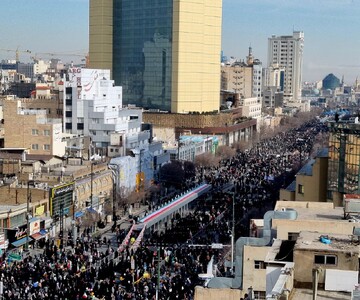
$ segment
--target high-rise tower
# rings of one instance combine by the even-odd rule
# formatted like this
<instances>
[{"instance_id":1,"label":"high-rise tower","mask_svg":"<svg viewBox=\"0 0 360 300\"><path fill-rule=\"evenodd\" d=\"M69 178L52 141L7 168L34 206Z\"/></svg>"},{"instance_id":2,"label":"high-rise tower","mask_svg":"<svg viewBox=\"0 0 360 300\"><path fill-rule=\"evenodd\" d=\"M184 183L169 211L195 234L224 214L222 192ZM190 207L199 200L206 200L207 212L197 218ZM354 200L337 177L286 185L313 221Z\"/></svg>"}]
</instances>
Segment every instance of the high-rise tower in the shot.
<instances>
[{"instance_id":1,"label":"high-rise tower","mask_svg":"<svg viewBox=\"0 0 360 300\"><path fill-rule=\"evenodd\" d=\"M297 102L301 100L302 65L303 59L304 33L300 31L294 31L292 36L276 36L274 35L268 39L268 67L272 66L276 64L280 66L280 68L284 68L284 80L283 84L284 100L288 102Z\"/></svg>"},{"instance_id":2,"label":"high-rise tower","mask_svg":"<svg viewBox=\"0 0 360 300\"><path fill-rule=\"evenodd\" d=\"M90 42L89 51L91 67L112 69L112 76L116 83L123 87L123 104L135 104L142 107L181 113L193 111L202 112L219 110L220 103L220 75L222 0L163 0L159 1L127 0L90 0ZM108 64L109 54L112 58L110 68Z\"/></svg>"}]
</instances>

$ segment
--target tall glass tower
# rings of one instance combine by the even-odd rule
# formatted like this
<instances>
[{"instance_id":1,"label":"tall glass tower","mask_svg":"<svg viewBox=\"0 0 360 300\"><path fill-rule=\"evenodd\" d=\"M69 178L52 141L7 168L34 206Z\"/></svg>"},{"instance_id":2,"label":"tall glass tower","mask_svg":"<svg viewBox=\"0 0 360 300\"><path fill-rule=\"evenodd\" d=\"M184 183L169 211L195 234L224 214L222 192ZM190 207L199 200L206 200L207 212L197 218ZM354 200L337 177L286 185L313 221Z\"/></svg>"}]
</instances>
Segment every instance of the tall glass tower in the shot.
<instances>
[{"instance_id":1,"label":"tall glass tower","mask_svg":"<svg viewBox=\"0 0 360 300\"><path fill-rule=\"evenodd\" d=\"M171 78L172 56L172 34L173 12L173 0L167 0L150 1L136 0L123 0L121 1L114 1L113 34L113 71L115 82L123 87L127 103L148 108L156 108L168 111L171 111Z\"/></svg>"},{"instance_id":2,"label":"tall glass tower","mask_svg":"<svg viewBox=\"0 0 360 300\"><path fill-rule=\"evenodd\" d=\"M218 111L220 99L220 69L221 35L222 0L100 0L90 0L90 43L89 47L90 67L95 68L109 67L108 59L111 55L111 64L112 76L116 84L123 87L123 104L131 104L150 109L158 109L175 113ZM112 46L104 47L110 40Z\"/></svg>"}]
</instances>

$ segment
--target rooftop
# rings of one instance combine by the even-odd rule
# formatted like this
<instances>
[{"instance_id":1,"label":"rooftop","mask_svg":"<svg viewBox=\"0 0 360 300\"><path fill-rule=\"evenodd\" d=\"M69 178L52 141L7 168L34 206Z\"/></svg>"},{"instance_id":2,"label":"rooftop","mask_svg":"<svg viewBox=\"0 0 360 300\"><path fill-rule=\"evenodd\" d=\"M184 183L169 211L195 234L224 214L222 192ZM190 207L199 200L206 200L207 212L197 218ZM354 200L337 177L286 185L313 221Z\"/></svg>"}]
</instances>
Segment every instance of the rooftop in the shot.
<instances>
[{"instance_id":1,"label":"rooftop","mask_svg":"<svg viewBox=\"0 0 360 300\"><path fill-rule=\"evenodd\" d=\"M341 222L349 223L349 220L344 219L344 207L333 207L333 203L329 202L315 202L293 201L277 201L275 210L278 210L282 208L290 208L296 210L298 214L297 220L315 220L319 221L324 220L330 221L329 220Z\"/></svg>"},{"instance_id":2,"label":"rooftop","mask_svg":"<svg viewBox=\"0 0 360 300\"><path fill-rule=\"evenodd\" d=\"M318 232L302 231L297 240L295 245L294 250L309 250L320 251L343 252L350 252L359 254L359 243L357 239L353 239L351 236L347 235L331 234L325 236L330 240L330 244L324 243L320 241L320 237L325 235Z\"/></svg>"},{"instance_id":3,"label":"rooftop","mask_svg":"<svg viewBox=\"0 0 360 300\"><path fill-rule=\"evenodd\" d=\"M314 159L310 159L298 172L297 174L300 175L312 176L312 172L313 166L315 162L315 160Z\"/></svg>"},{"instance_id":4,"label":"rooftop","mask_svg":"<svg viewBox=\"0 0 360 300\"><path fill-rule=\"evenodd\" d=\"M330 300L328 299L335 300L339 300L350 299L350 293L342 292L328 291L322 290L318 290L317 296L317 300ZM291 300L312 300L313 298L313 293L311 289L306 289L294 288L292 292Z\"/></svg>"}]
</instances>

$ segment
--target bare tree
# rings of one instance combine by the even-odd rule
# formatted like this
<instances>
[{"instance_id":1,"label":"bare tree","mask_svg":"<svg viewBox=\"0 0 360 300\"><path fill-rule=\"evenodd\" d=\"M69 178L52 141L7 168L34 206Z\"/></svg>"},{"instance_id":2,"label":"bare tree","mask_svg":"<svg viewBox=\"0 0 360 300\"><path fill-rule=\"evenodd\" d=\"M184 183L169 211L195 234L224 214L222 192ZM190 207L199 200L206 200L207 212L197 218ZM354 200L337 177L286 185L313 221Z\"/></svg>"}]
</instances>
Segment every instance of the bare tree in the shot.
<instances>
[{"instance_id":1,"label":"bare tree","mask_svg":"<svg viewBox=\"0 0 360 300\"><path fill-rule=\"evenodd\" d=\"M216 156L223 160L229 159L235 156L236 152L236 150L235 149L225 145L221 145L223 146L219 146L216 151Z\"/></svg>"},{"instance_id":2,"label":"bare tree","mask_svg":"<svg viewBox=\"0 0 360 300\"><path fill-rule=\"evenodd\" d=\"M208 167L217 166L219 163L219 157L217 157L211 153L207 152L206 152L195 157L195 165L199 167Z\"/></svg>"},{"instance_id":3,"label":"bare tree","mask_svg":"<svg viewBox=\"0 0 360 300\"><path fill-rule=\"evenodd\" d=\"M81 217L82 222L82 226L86 228L88 228L94 226L100 219L99 214L94 212L89 212L87 209L86 211L82 218Z\"/></svg>"}]
</instances>

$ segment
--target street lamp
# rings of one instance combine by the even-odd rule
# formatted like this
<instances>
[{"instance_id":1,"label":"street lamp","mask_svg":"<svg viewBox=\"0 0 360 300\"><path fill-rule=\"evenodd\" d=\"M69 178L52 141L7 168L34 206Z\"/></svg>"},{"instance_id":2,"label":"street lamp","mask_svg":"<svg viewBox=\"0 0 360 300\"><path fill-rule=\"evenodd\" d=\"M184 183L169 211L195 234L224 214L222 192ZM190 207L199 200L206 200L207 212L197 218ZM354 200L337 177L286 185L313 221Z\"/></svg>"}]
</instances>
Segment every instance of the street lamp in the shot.
<instances>
[{"instance_id":1,"label":"street lamp","mask_svg":"<svg viewBox=\"0 0 360 300\"><path fill-rule=\"evenodd\" d=\"M112 207L113 221L116 222L115 205L116 201L116 197L118 189L118 181L120 177L119 174L119 165L115 164L109 164L109 167L112 173L113 183L113 197L112 202L113 200Z\"/></svg>"},{"instance_id":2,"label":"street lamp","mask_svg":"<svg viewBox=\"0 0 360 300\"><path fill-rule=\"evenodd\" d=\"M235 182L234 187L234 189L232 203L232 224L231 243L231 274L235 273L234 272L233 270L234 266L234 251L235 233L235 197L237 190L237 186Z\"/></svg>"}]
</instances>

